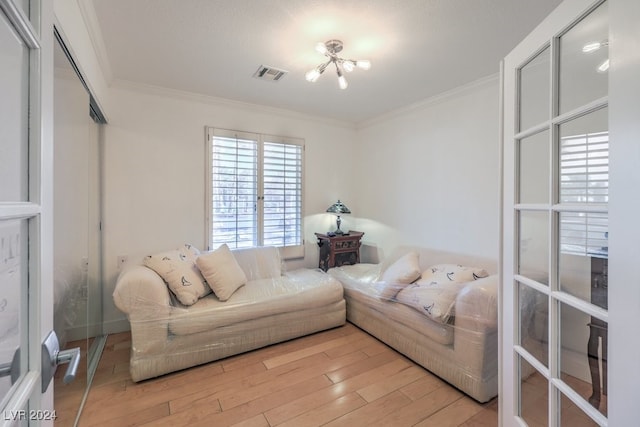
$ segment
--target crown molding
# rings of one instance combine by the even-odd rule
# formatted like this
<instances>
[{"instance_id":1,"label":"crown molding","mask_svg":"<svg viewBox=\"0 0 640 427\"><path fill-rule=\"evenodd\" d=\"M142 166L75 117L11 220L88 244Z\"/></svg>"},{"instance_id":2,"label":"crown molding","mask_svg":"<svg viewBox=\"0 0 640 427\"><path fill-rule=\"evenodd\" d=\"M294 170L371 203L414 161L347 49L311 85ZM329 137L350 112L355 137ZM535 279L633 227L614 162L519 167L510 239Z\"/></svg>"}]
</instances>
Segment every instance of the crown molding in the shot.
<instances>
[{"instance_id":1,"label":"crown molding","mask_svg":"<svg viewBox=\"0 0 640 427\"><path fill-rule=\"evenodd\" d=\"M406 115L411 113L446 101L452 98L468 92L477 89L496 83L499 79L499 73L495 73L463 85L422 100L383 114L373 118L356 123L356 129L362 129L391 120L398 117Z\"/></svg>"},{"instance_id":2,"label":"crown molding","mask_svg":"<svg viewBox=\"0 0 640 427\"><path fill-rule=\"evenodd\" d=\"M91 42L101 70L108 85L113 81L113 74L106 48L95 10L93 0L76 0Z\"/></svg>"},{"instance_id":3,"label":"crown molding","mask_svg":"<svg viewBox=\"0 0 640 427\"><path fill-rule=\"evenodd\" d=\"M246 110L258 113L265 113L293 119L310 121L332 126L355 130L357 126L352 122L301 113L286 109L258 104L244 102L185 91L147 84L140 83L127 80L116 79L111 83L111 88L141 93L143 94L168 98L217 106Z\"/></svg>"}]
</instances>

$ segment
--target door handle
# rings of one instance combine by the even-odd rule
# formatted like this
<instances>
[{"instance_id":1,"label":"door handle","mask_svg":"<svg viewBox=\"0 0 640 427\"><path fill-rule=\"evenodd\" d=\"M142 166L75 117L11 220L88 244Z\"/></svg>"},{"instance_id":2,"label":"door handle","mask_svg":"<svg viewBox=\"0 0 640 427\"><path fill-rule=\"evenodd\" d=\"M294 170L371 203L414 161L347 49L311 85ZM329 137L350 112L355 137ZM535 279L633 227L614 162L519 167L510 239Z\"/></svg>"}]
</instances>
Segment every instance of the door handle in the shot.
<instances>
[{"instance_id":1,"label":"door handle","mask_svg":"<svg viewBox=\"0 0 640 427\"><path fill-rule=\"evenodd\" d=\"M14 353L11 363L0 364L0 377L10 376L11 380L11 384L14 384L20 375L20 348L18 347Z\"/></svg>"},{"instance_id":2,"label":"door handle","mask_svg":"<svg viewBox=\"0 0 640 427\"><path fill-rule=\"evenodd\" d=\"M60 351L59 342L55 331L51 331L42 344L42 394L46 391L56 371L58 365L68 363L68 365L63 381L66 385L75 379L80 360L80 348L76 347L71 349Z\"/></svg>"}]
</instances>

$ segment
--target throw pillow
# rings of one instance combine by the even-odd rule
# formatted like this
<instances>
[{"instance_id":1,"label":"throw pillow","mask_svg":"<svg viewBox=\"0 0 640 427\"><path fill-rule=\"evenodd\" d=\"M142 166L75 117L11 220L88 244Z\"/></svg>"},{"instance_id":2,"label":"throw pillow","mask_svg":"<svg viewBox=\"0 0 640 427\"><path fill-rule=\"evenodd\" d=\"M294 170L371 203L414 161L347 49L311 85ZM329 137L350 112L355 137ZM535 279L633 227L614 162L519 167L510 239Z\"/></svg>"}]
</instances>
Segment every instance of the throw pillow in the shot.
<instances>
[{"instance_id":1,"label":"throw pillow","mask_svg":"<svg viewBox=\"0 0 640 427\"><path fill-rule=\"evenodd\" d=\"M409 252L390 265L382 274L380 278L386 285L381 294L381 298L386 299L393 299L400 290L420 277L419 258L419 254L416 252Z\"/></svg>"},{"instance_id":2,"label":"throw pillow","mask_svg":"<svg viewBox=\"0 0 640 427\"><path fill-rule=\"evenodd\" d=\"M453 264L438 264L430 267L422 273L418 283L427 283L434 282L441 283L454 282L456 283L467 282L481 278L488 277L488 272L481 268L473 267L469 267Z\"/></svg>"},{"instance_id":3,"label":"throw pillow","mask_svg":"<svg viewBox=\"0 0 640 427\"><path fill-rule=\"evenodd\" d=\"M458 293L465 285L465 283L440 283L434 282L428 284L417 282L401 290L396 297L397 301L413 308L419 311L433 320L442 323L447 323L453 314L454 305Z\"/></svg>"},{"instance_id":4,"label":"throw pillow","mask_svg":"<svg viewBox=\"0 0 640 427\"><path fill-rule=\"evenodd\" d=\"M420 280L402 290L396 297L397 301L414 308L436 321L446 323L455 315L455 301L459 292L468 282L489 276L487 271L481 268L464 266L452 264L438 264L430 267L422 273Z\"/></svg>"},{"instance_id":5,"label":"throw pillow","mask_svg":"<svg viewBox=\"0 0 640 427\"><path fill-rule=\"evenodd\" d=\"M235 291L247 282L247 277L237 262L233 254L225 243L217 249L209 253L202 254L197 258L196 263L208 284L220 301L227 301Z\"/></svg>"},{"instance_id":6,"label":"throw pillow","mask_svg":"<svg viewBox=\"0 0 640 427\"><path fill-rule=\"evenodd\" d=\"M190 245L185 245L178 249L147 256L143 261L144 265L157 272L164 280L168 285L170 289L181 303L188 306L194 304L200 298L212 292L204 283L204 279L195 264L195 258L199 252L197 249Z\"/></svg>"}]
</instances>

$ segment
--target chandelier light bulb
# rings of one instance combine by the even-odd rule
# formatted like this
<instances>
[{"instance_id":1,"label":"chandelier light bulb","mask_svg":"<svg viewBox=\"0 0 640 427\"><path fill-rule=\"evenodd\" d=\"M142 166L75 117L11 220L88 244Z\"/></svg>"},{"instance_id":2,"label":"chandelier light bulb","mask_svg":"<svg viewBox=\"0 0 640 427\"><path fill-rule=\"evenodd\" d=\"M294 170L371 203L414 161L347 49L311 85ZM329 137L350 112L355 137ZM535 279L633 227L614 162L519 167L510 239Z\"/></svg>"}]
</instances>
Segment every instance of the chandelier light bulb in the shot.
<instances>
[{"instance_id":1,"label":"chandelier light bulb","mask_svg":"<svg viewBox=\"0 0 640 427\"><path fill-rule=\"evenodd\" d=\"M317 68L312 70L311 70L305 74L305 77L307 81L312 82L316 82L320 75L320 73Z\"/></svg>"},{"instance_id":2,"label":"chandelier light bulb","mask_svg":"<svg viewBox=\"0 0 640 427\"><path fill-rule=\"evenodd\" d=\"M345 89L348 87L348 83L344 75L340 75L338 78L338 81L340 89L344 90Z\"/></svg>"},{"instance_id":3,"label":"chandelier light bulb","mask_svg":"<svg viewBox=\"0 0 640 427\"><path fill-rule=\"evenodd\" d=\"M598 68L597 71L601 73L602 73L606 72L609 68L610 65L609 60L610 59L606 59Z\"/></svg>"},{"instance_id":4,"label":"chandelier light bulb","mask_svg":"<svg viewBox=\"0 0 640 427\"><path fill-rule=\"evenodd\" d=\"M592 42L594 43L589 43L583 46L582 51L584 53L588 53L593 52L600 49L602 46L600 42Z\"/></svg>"},{"instance_id":5,"label":"chandelier light bulb","mask_svg":"<svg viewBox=\"0 0 640 427\"><path fill-rule=\"evenodd\" d=\"M324 55L328 53L328 50L326 44L324 43L318 42L315 47L316 51Z\"/></svg>"},{"instance_id":6,"label":"chandelier light bulb","mask_svg":"<svg viewBox=\"0 0 640 427\"><path fill-rule=\"evenodd\" d=\"M360 60L356 61L356 66L364 70L369 70L371 67L371 62L368 60Z\"/></svg>"},{"instance_id":7,"label":"chandelier light bulb","mask_svg":"<svg viewBox=\"0 0 640 427\"><path fill-rule=\"evenodd\" d=\"M354 69L354 62L350 60L345 60L343 63L343 69L347 72L352 72Z\"/></svg>"}]
</instances>

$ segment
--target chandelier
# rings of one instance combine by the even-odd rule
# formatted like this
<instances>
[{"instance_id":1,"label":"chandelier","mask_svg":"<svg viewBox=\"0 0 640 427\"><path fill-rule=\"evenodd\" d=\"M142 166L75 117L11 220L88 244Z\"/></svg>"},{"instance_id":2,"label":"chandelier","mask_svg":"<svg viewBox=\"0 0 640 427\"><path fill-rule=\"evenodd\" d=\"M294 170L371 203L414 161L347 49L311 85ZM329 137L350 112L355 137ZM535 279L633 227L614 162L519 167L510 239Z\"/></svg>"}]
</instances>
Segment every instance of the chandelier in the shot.
<instances>
[{"instance_id":1,"label":"chandelier","mask_svg":"<svg viewBox=\"0 0 640 427\"><path fill-rule=\"evenodd\" d=\"M366 70L370 69L372 63L368 60L360 60L344 59L338 56L338 53L342 51L343 45L342 41L338 40L330 40L324 43L318 43L315 48L319 53L323 54L329 59L324 63L322 63L310 71L306 73L305 77L308 82L315 82L332 62L335 66L338 77L338 81L340 89L346 89L348 84L343 72L351 72L356 67Z\"/></svg>"}]
</instances>

